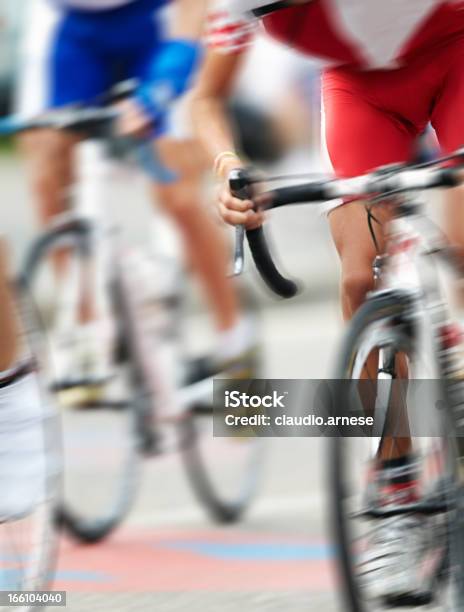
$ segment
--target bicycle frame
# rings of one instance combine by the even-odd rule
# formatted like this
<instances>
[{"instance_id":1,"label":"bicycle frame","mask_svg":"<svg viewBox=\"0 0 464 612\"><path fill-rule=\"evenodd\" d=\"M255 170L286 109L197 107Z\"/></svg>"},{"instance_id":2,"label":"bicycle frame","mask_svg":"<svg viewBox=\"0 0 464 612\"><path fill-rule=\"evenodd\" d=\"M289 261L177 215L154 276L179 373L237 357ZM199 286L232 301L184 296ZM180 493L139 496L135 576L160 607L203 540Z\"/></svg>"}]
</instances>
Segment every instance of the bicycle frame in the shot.
<instances>
[{"instance_id":1,"label":"bicycle frame","mask_svg":"<svg viewBox=\"0 0 464 612\"><path fill-rule=\"evenodd\" d=\"M415 342L419 343L420 333L425 331L426 336L425 341L432 355L436 356L433 372L428 373L427 378L448 379L454 375L459 367L455 350L460 338L458 333L451 342L446 337L449 332L451 318L447 304L442 295L441 283L436 265L437 258L449 265L454 272L458 273L458 264L450 255L450 247L439 228L421 211L423 204L420 200L407 199L395 205L393 218L388 222L385 232L386 238L385 254L377 258L374 264L374 275L377 271L378 288L369 295L370 299L380 298L387 293L393 292L402 297L406 306L403 318L409 323ZM376 416L374 446L378 443L386 421L391 392L392 382L396 377L394 356L387 346L379 350L378 379L384 381L379 387L375 407ZM354 368L354 377L361 377L362 366L370 347L378 346L375 330L371 334L371 344L357 357ZM431 325L423 325L426 320Z\"/></svg>"},{"instance_id":2,"label":"bicycle frame","mask_svg":"<svg viewBox=\"0 0 464 612\"><path fill-rule=\"evenodd\" d=\"M426 311L431 320L433 334L436 340L441 340L443 326L449 324L450 314L445 300L442 295L441 283L436 266L436 260L439 259L450 267L454 273L458 274L458 263L451 255L450 247L441 231L422 211L423 203L416 199L407 199L397 204L392 220L388 222L386 230L386 261L382 266L380 277L379 289L373 292L374 295L385 291L398 291L409 297L409 301L416 311Z\"/></svg>"},{"instance_id":3,"label":"bicycle frame","mask_svg":"<svg viewBox=\"0 0 464 612\"><path fill-rule=\"evenodd\" d=\"M158 338L160 330L155 329L161 319L172 317L169 327L178 332L181 327L181 313L179 308L163 307L163 299L180 304L183 284L178 277L182 274L179 258L167 236L171 229L160 219L156 220L154 263L159 262L149 280L154 286L154 294L158 285L161 299L151 305L135 304L134 296L145 296L147 288L130 268L132 263L140 266L140 261L131 262L131 255L138 253L147 260L141 249L128 248L111 218L109 207L110 197L108 186L119 170L118 165L108 155L105 141L90 140L81 143L79 187L73 191L71 216L89 224L90 254L86 280L74 275L74 287L79 287L79 280L92 289L97 297L97 308L103 317L108 316L105 293L109 279L116 280L122 285L126 323L133 337L134 352L137 356L140 382L156 404L150 412L159 421L175 419L187 411L194 402L207 404L211 398L213 377L207 378L191 385L180 387L184 372L179 372L179 357L172 346ZM148 332L142 320L144 316L155 320ZM78 306L79 295L74 291L72 310ZM176 294L172 293L174 284ZM170 293L165 295L166 287Z\"/></svg>"}]
</instances>

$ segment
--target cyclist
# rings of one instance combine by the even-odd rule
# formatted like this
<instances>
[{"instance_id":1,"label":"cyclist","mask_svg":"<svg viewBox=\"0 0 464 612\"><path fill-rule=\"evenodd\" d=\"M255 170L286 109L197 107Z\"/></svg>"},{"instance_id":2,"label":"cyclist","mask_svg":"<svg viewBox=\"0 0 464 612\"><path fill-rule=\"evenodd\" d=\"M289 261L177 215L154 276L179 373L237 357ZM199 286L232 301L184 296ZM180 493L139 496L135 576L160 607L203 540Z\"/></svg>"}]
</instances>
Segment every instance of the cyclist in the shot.
<instances>
[{"instance_id":1,"label":"cyclist","mask_svg":"<svg viewBox=\"0 0 464 612\"><path fill-rule=\"evenodd\" d=\"M210 154L218 179L224 183L217 203L223 219L232 225L241 224L253 229L264 222L263 214L252 210L252 201L240 201L230 193L227 181L229 172L244 165L234 147L232 132L223 109L247 48L252 41L259 19L269 34L306 55L322 59L325 65L322 74L322 125L325 150L336 176L347 177L361 174L383 165L411 160L417 138L431 122L443 152L452 152L464 143L464 12L462 3L439 0L384 1L380 0L272 0L214 0L208 20L209 48L193 95L193 111L197 131ZM424 548L424 524L414 517L404 516L391 529L391 522L385 521L384 530L377 531L366 573L384 597L419 596L416 568ZM336 202L329 215L330 228L341 262L341 298L344 318L349 319L364 300L373 283L371 266L376 253L362 207L353 202ZM376 472L380 504L409 502L418 496L417 470L408 439L391 440L380 450ZM458 246L464 246L464 209L461 190L455 190L450 197L447 222L449 239ZM379 214L380 221L389 213L386 206Z\"/></svg>"},{"instance_id":2,"label":"cyclist","mask_svg":"<svg viewBox=\"0 0 464 612\"><path fill-rule=\"evenodd\" d=\"M201 279L213 309L219 337L217 358L222 362L232 361L242 355L250 345L250 322L239 314L237 296L227 276L228 255L221 231L201 202L200 189L202 166L198 147L191 138L174 139L171 131L169 112L173 102L188 88L201 54L199 37L205 5L203 0L41 0L37 0L32 7L25 39L22 76L19 89L19 112L33 116L43 110L78 103L90 102L117 82L132 78L141 80L134 98L121 104L120 130L125 133L142 133L154 125L159 141L159 150L166 165L180 176L174 184L153 185L154 197L174 220L182 235L190 263ZM72 135L48 131L27 134L22 140L30 166L35 197L38 203L41 220L45 222L65 208L65 195L73 173L73 153L78 139ZM89 352L100 352L103 325L95 305L90 304L81 313L82 325L76 336L84 351L78 350L72 368L82 368ZM163 8L172 3L172 33L167 31ZM63 275L64 267L58 263L57 268Z\"/></svg>"},{"instance_id":3,"label":"cyclist","mask_svg":"<svg viewBox=\"0 0 464 612\"><path fill-rule=\"evenodd\" d=\"M6 243L2 240L0 246L0 330L2 337L0 348L0 486L2 490L0 501L0 523L17 520L26 516L41 502L45 500L46 479L49 468L57 469L56 458L49 456L49 450L45 445L44 431L49 414L40 391L38 379L31 358L20 340L20 329L9 277L9 270Z\"/></svg>"}]
</instances>

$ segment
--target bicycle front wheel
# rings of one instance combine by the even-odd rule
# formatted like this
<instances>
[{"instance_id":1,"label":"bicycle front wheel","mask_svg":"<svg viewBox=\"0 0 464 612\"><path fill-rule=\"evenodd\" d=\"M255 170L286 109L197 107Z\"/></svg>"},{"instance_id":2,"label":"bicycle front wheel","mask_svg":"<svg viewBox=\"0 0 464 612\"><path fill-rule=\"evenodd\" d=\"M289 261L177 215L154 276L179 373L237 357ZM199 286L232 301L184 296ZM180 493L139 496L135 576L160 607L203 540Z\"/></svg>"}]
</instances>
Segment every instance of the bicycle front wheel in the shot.
<instances>
[{"instance_id":1,"label":"bicycle front wheel","mask_svg":"<svg viewBox=\"0 0 464 612\"><path fill-rule=\"evenodd\" d=\"M425 604L437 610L462 610L459 584L464 566L452 551L451 543L456 537L457 496L459 491L457 472L458 455L453 424L441 381L430 376L424 383L428 394L437 394L427 414L427 431L414 435L420 428L422 416L408 410L406 396L414 386L410 379L424 366L423 351L419 351L418 332L409 316L410 305L404 295L386 292L367 301L359 310L351 322L341 347L335 378L354 381L335 384L334 400L348 415L353 410L369 410L374 418L374 437L335 437L331 439L330 472L332 529L337 548L337 559L345 608L351 612L369 612L392 606L398 608L421 609ZM395 444L404 445L417 462L419 487L424 497L412 507L408 516L421 517L427 533L430 556L428 565L416 589L403 597L391 598L366 573L365 562L377 530L388 521L396 521L407 514L400 506L390 508L387 514L371 502L372 478L383 445L382 460L387 449ZM402 364L409 373L409 382L402 380L406 403L398 409L397 397L393 395ZM390 429L393 420L397 429ZM397 439L392 431L399 431ZM433 349L430 356L433 362Z\"/></svg>"},{"instance_id":2,"label":"bicycle front wheel","mask_svg":"<svg viewBox=\"0 0 464 612\"><path fill-rule=\"evenodd\" d=\"M11 385L26 385L25 389L35 386L34 396L39 395L39 404L35 398L32 404L27 401L27 394L22 396L26 403L18 406L3 404L1 430L0 459L2 463L1 477L2 515L0 519L0 588L6 598L0 604L1 611L19 610L26 612L35 609L36 603L28 597L26 591L39 591L51 588L55 569L58 535L56 524L56 512L62 495L62 462L60 428L55 404L44 386L43 365L44 361L43 336L37 333L36 321L33 314L34 308L27 293L18 286L17 301L25 348L30 355L34 371L27 373ZM13 411L17 414L17 418L8 415Z\"/></svg>"}]
</instances>

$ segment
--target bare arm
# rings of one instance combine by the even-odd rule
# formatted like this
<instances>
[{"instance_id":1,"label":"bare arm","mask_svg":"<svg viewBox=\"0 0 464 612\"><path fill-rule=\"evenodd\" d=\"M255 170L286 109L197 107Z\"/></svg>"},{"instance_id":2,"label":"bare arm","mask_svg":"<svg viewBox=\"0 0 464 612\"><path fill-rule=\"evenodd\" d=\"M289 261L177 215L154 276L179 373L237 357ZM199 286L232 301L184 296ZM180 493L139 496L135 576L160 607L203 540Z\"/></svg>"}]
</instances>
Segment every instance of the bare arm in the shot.
<instances>
[{"instance_id":1,"label":"bare arm","mask_svg":"<svg viewBox=\"0 0 464 612\"><path fill-rule=\"evenodd\" d=\"M244 53L225 54L212 50L208 50L195 87L192 96L192 112L195 129L209 156L212 164L221 153L234 151L234 140L232 130L226 109L226 105L244 57ZM221 175L225 176L232 167L236 167L241 165L238 155L234 160L231 155L229 159L224 158Z\"/></svg>"},{"instance_id":2,"label":"bare arm","mask_svg":"<svg viewBox=\"0 0 464 612\"><path fill-rule=\"evenodd\" d=\"M208 5L208 0L176 0L173 8L174 12L170 29L170 34L172 38L191 39L197 40L201 38L203 32L203 28Z\"/></svg>"},{"instance_id":3,"label":"bare arm","mask_svg":"<svg viewBox=\"0 0 464 612\"><path fill-rule=\"evenodd\" d=\"M263 217L261 213L252 211L253 203L249 201L242 201L232 196L228 187L227 177L232 169L239 168L243 166L238 154L234 153L234 140L232 130L226 109L226 103L228 99L245 54L241 53L225 54L209 49L193 92L192 107L193 120L196 132L210 158L212 165L216 160L215 169L218 177L223 183L218 200L219 211L223 219L228 223L234 225L244 224L249 228L257 227L263 223Z\"/></svg>"},{"instance_id":4,"label":"bare arm","mask_svg":"<svg viewBox=\"0 0 464 612\"><path fill-rule=\"evenodd\" d=\"M173 12L170 16L168 38L175 42L185 42L190 47L198 47L201 38L208 4L208 0L176 0L173 6ZM119 123L119 129L122 134L137 135L146 135L153 122L152 104L146 104L146 100L132 99L124 102L120 105L121 117ZM156 59L163 55L161 50L153 59L153 65L156 65ZM180 69L174 65L170 70L170 74L174 76L172 72ZM165 67L163 72L168 72ZM168 77L169 73L163 76ZM190 57L186 58L190 61Z\"/></svg>"}]
</instances>

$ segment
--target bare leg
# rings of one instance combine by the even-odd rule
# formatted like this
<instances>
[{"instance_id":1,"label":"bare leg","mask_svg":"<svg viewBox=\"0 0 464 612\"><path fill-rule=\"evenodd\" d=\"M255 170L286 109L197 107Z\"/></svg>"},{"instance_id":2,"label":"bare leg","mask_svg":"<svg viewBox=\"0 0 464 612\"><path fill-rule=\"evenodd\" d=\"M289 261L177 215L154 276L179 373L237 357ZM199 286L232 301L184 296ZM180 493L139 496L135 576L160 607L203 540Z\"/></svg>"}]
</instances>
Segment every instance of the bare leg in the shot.
<instances>
[{"instance_id":1,"label":"bare leg","mask_svg":"<svg viewBox=\"0 0 464 612\"><path fill-rule=\"evenodd\" d=\"M464 258L464 187L459 187L445 192L445 217L444 222L446 234L452 245L456 248L459 255ZM461 278L457 281L454 289L456 304L461 311L464 309L464 278Z\"/></svg>"},{"instance_id":2,"label":"bare leg","mask_svg":"<svg viewBox=\"0 0 464 612\"><path fill-rule=\"evenodd\" d=\"M21 135L20 140L21 149L25 156L34 197L36 202L40 225L46 225L57 215L66 210L66 196L73 179L72 162L73 148L76 142L75 138L69 135L50 130L44 130ZM62 274L65 265L63 253L58 253L54 262L57 274Z\"/></svg>"},{"instance_id":3,"label":"bare leg","mask_svg":"<svg viewBox=\"0 0 464 612\"><path fill-rule=\"evenodd\" d=\"M9 281L7 249L3 239L0 243L0 328L1 332L0 353L0 371L4 371L13 365L18 358L19 348L19 324L14 302L14 299Z\"/></svg>"},{"instance_id":4,"label":"bare leg","mask_svg":"<svg viewBox=\"0 0 464 612\"><path fill-rule=\"evenodd\" d=\"M372 290L374 286L372 263L377 254L369 231L364 207L356 203L350 203L336 209L330 213L329 219L332 236L341 260L341 298L343 315L345 320L349 320L364 301L368 291ZM406 455L411 449L411 438L387 437L383 440L379 455L380 459L394 458ZM362 379L377 381L378 353L372 353L367 360L367 366L362 374ZM396 365L400 378L407 378L407 369L405 360L400 356ZM380 220L387 221L388 212L378 208L375 215ZM383 245L383 235L377 230L376 235L381 249ZM372 396L368 403L372 411ZM377 390L372 388L374 398Z\"/></svg>"},{"instance_id":5,"label":"bare leg","mask_svg":"<svg viewBox=\"0 0 464 612\"><path fill-rule=\"evenodd\" d=\"M73 184L74 176L73 167L75 146L79 141L78 137L68 134L51 130L44 130L26 134L20 137L20 144L26 160L29 172L33 194L37 207L40 225L47 225L58 215L67 210L69 188ZM52 261L57 281L61 282L65 276L67 271L69 256L67 249L59 249L53 255ZM96 314L92 296L83 294L79 304L78 320L83 323L94 320Z\"/></svg>"},{"instance_id":6,"label":"bare leg","mask_svg":"<svg viewBox=\"0 0 464 612\"><path fill-rule=\"evenodd\" d=\"M238 319L239 309L238 299L231 280L227 278L229 255L225 240L219 225L214 220L201 200L201 149L194 143L165 141L159 145L166 165L179 173L182 177L173 184L153 187L156 199L174 220L182 236L188 259L203 285L212 308L218 330L222 331L229 329L235 325Z\"/></svg>"}]
</instances>

